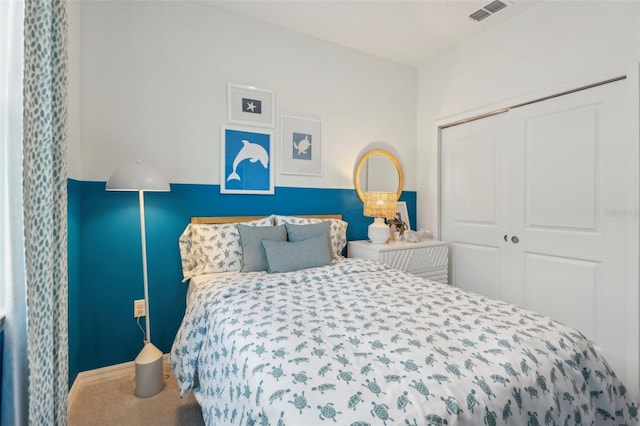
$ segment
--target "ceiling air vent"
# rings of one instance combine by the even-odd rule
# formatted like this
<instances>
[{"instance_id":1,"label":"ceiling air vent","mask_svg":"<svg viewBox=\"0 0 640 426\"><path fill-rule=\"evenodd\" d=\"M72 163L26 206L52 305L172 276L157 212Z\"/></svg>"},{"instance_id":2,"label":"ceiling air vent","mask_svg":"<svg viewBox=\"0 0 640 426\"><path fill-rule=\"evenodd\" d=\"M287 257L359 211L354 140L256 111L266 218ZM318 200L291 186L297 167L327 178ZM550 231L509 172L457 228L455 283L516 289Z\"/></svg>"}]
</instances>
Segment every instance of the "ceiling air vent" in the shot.
<instances>
[{"instance_id":1,"label":"ceiling air vent","mask_svg":"<svg viewBox=\"0 0 640 426\"><path fill-rule=\"evenodd\" d=\"M474 14L469 15L470 18L476 21L480 21L490 16L491 16L491 14L483 9L480 9L473 13Z\"/></svg>"},{"instance_id":2,"label":"ceiling air vent","mask_svg":"<svg viewBox=\"0 0 640 426\"><path fill-rule=\"evenodd\" d=\"M495 0L488 4L481 9L478 10L470 15L469 16L471 19L478 22L507 7L510 3L505 0Z\"/></svg>"},{"instance_id":3,"label":"ceiling air vent","mask_svg":"<svg viewBox=\"0 0 640 426\"><path fill-rule=\"evenodd\" d=\"M493 14L507 6L508 5L499 0L496 0L485 6L484 7L485 10Z\"/></svg>"}]
</instances>

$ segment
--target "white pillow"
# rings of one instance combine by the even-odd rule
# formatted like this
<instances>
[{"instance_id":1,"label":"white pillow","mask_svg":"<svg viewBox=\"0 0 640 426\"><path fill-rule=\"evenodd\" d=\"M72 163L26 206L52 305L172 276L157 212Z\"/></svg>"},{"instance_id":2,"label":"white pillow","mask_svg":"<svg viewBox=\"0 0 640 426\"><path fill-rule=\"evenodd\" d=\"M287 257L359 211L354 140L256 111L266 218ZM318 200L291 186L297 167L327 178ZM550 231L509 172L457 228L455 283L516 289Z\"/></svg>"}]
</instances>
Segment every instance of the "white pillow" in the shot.
<instances>
[{"instance_id":1,"label":"white pillow","mask_svg":"<svg viewBox=\"0 0 640 426\"><path fill-rule=\"evenodd\" d=\"M214 273L234 271L239 271L242 265L242 251L240 243L240 237L237 227L237 222L227 224L189 224L179 239L179 244L182 263L183 277L183 282L194 276L209 273ZM272 226L274 218L270 217L242 223L251 226Z\"/></svg>"},{"instance_id":2,"label":"white pillow","mask_svg":"<svg viewBox=\"0 0 640 426\"><path fill-rule=\"evenodd\" d=\"M330 226L330 241L332 249L331 257L334 258L342 256L342 252L347 243L346 231L347 229L347 222L337 219L301 218L303 217L289 216L285 216L275 215L274 217L276 226L283 224L294 224L298 225L311 224L325 222L329 222Z\"/></svg>"}]
</instances>

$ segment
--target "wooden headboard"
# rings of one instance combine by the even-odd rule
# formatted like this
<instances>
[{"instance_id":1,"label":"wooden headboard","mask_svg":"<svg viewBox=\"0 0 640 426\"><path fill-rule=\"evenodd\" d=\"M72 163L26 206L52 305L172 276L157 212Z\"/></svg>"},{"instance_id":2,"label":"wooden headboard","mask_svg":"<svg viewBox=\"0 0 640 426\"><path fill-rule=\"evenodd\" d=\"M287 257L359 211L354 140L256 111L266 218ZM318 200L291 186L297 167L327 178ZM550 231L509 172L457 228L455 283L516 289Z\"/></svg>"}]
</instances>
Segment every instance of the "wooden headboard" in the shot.
<instances>
[{"instance_id":1,"label":"wooden headboard","mask_svg":"<svg viewBox=\"0 0 640 426\"><path fill-rule=\"evenodd\" d=\"M191 217L191 223L196 224L218 224L231 223L246 222L263 218L267 216L228 216L226 217ZM342 219L342 214L328 214L326 215L290 215L292 216L304 218L329 219Z\"/></svg>"}]
</instances>

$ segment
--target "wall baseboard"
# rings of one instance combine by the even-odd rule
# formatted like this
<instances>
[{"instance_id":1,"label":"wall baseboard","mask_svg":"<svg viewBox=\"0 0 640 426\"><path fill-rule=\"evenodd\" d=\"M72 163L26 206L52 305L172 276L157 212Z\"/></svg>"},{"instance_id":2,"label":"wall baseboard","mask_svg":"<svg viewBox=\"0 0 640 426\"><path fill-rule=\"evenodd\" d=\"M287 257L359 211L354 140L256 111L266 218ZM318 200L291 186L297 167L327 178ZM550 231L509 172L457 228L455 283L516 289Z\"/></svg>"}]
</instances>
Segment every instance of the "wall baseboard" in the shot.
<instances>
[{"instance_id":1,"label":"wall baseboard","mask_svg":"<svg viewBox=\"0 0 640 426\"><path fill-rule=\"evenodd\" d=\"M78 373L68 394L68 408L70 409L77 395L83 386L99 381L112 379L135 374L135 361L131 361L129 362L123 363L86 371ZM163 371L165 371L168 366L168 354L163 354Z\"/></svg>"}]
</instances>

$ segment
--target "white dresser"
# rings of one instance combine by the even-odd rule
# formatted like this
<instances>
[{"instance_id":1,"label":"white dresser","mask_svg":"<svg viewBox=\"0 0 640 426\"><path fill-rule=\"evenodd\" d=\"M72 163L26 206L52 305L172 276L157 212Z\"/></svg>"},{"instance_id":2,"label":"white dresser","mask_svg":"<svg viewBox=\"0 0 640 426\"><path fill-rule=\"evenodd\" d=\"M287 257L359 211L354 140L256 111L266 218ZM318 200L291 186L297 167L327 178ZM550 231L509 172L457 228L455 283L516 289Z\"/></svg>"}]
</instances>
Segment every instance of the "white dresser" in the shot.
<instances>
[{"instance_id":1,"label":"white dresser","mask_svg":"<svg viewBox=\"0 0 640 426\"><path fill-rule=\"evenodd\" d=\"M446 242L435 240L426 240L416 243L404 241L390 241L384 244L374 244L366 240L348 241L348 258L365 258L377 260L394 268L441 283L448 284L448 247Z\"/></svg>"}]
</instances>

